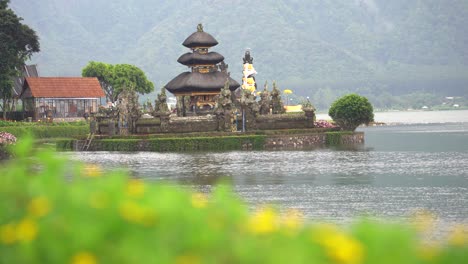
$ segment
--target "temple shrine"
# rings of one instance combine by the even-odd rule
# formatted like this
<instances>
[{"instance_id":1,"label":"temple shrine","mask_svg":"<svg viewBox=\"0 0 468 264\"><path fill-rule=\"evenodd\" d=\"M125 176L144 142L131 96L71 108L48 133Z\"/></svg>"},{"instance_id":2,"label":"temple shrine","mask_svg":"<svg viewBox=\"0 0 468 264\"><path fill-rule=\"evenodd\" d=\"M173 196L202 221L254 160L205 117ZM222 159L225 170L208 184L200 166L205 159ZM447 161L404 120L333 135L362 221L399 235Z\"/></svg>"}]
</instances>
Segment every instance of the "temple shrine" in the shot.
<instances>
[{"instance_id":1,"label":"temple shrine","mask_svg":"<svg viewBox=\"0 0 468 264\"><path fill-rule=\"evenodd\" d=\"M217 45L217 40L211 35L203 31L203 26L199 24L196 31L187 38L182 45L192 50L179 57L178 62L191 68L191 72L183 72L166 84L165 87L168 91L175 95L177 99L177 112L179 116L196 115L202 115L212 113L216 103L216 98L228 79L229 83L229 90L234 91L241 85L238 82L232 79L227 71L228 65L224 63L224 58L221 54L212 51L208 51L208 49Z\"/></svg>"}]
</instances>

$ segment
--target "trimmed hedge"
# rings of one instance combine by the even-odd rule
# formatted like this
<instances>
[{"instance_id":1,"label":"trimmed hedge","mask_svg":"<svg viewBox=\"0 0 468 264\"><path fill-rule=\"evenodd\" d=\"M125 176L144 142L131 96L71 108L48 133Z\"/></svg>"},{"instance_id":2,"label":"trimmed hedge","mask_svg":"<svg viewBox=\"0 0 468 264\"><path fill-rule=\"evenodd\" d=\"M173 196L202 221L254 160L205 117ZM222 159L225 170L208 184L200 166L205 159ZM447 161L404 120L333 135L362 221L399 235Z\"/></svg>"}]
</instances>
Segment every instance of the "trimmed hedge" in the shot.
<instances>
[{"instance_id":1,"label":"trimmed hedge","mask_svg":"<svg viewBox=\"0 0 468 264\"><path fill-rule=\"evenodd\" d=\"M351 135L354 133L351 131L337 131L333 132L326 132L326 145L333 146L342 144L342 136L345 135Z\"/></svg>"},{"instance_id":2,"label":"trimmed hedge","mask_svg":"<svg viewBox=\"0 0 468 264\"><path fill-rule=\"evenodd\" d=\"M81 125L79 126L20 126L0 127L0 131L4 131L12 134L17 137L21 137L29 134L33 136L38 139L43 138L52 138L75 137L86 136L89 132L89 125Z\"/></svg>"},{"instance_id":3,"label":"trimmed hedge","mask_svg":"<svg viewBox=\"0 0 468 264\"><path fill-rule=\"evenodd\" d=\"M69 151L73 150L73 144L75 140L73 139L59 139L57 140L56 141L56 149L62 151Z\"/></svg>"},{"instance_id":4,"label":"trimmed hedge","mask_svg":"<svg viewBox=\"0 0 468 264\"><path fill-rule=\"evenodd\" d=\"M137 139L133 138L123 139L95 139L91 145L91 149L97 148L100 151L144 151L167 152L190 151L202 151L235 150L240 150L244 148L259 150L264 149L265 140L266 136L262 135L243 135L239 136L197 137L163 138L159 138ZM72 150L74 140L63 139L57 141L57 150Z\"/></svg>"}]
</instances>

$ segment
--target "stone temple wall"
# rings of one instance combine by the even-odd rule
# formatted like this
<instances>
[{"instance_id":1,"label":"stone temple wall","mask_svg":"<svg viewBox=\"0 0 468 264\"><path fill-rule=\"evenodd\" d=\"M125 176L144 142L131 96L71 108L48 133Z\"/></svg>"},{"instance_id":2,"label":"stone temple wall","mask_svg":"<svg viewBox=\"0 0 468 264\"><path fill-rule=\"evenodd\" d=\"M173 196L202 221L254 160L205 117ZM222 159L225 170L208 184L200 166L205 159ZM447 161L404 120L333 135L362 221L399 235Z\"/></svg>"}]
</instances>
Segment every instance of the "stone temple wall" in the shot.
<instances>
[{"instance_id":1,"label":"stone temple wall","mask_svg":"<svg viewBox=\"0 0 468 264\"><path fill-rule=\"evenodd\" d=\"M209 132L220 131L220 128L228 129L223 132L231 132L231 127L219 125L226 120L214 115L207 115L203 116L181 117L168 116L145 119L138 120L136 124L136 134L174 133ZM297 114L287 114L265 115L249 116L246 122L246 131L265 130L294 129L314 128L314 120L301 113ZM100 122L98 125L98 133L102 134L111 135L118 133L118 123L114 122L114 128L107 122ZM242 118L237 121L239 130L242 126Z\"/></svg>"}]
</instances>

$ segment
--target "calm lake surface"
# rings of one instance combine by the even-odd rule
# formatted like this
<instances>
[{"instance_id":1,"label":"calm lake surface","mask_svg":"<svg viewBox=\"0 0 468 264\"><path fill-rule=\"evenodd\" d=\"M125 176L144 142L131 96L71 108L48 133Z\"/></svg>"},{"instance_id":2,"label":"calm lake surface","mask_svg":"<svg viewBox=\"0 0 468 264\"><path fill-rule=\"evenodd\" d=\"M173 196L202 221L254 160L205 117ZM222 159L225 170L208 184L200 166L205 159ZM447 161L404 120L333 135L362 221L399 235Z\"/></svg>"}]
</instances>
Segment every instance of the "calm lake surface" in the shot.
<instances>
[{"instance_id":1,"label":"calm lake surface","mask_svg":"<svg viewBox=\"0 0 468 264\"><path fill-rule=\"evenodd\" d=\"M100 164L107 168L124 167L129 169L133 175L152 181L161 181L182 184L208 193L215 183L221 179L232 184L235 191L254 207L263 204L275 204L282 208L296 208L301 210L311 219L319 219L346 223L355 216L366 215L385 218L405 219L418 210L427 210L435 214L438 231L446 231L451 225L459 223L468 224L468 111L442 111L438 112L389 112L376 114L376 121L397 124L386 126L359 128L365 132L365 146L345 149L315 149L300 151L249 151L186 153L153 153L149 152L129 153L92 152L70 153L73 158L87 162Z\"/></svg>"}]
</instances>

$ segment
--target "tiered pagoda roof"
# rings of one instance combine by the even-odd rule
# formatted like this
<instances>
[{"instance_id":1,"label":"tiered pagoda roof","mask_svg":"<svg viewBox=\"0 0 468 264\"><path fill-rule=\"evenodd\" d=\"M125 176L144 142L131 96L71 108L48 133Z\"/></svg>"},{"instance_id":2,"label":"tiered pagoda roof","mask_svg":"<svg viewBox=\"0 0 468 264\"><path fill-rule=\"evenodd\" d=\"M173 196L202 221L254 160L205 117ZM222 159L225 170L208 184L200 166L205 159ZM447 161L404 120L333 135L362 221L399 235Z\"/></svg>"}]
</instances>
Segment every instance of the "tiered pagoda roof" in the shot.
<instances>
[{"instance_id":1,"label":"tiered pagoda roof","mask_svg":"<svg viewBox=\"0 0 468 264\"><path fill-rule=\"evenodd\" d=\"M179 57L178 62L184 65L191 67L191 72L185 72L180 74L168 83L165 86L168 91L176 95L178 94L182 94L202 92L219 92L227 80L229 80L230 86L230 90L233 91L241 85L238 82L229 77L228 73L224 71L220 71L217 64L224 61L224 57L220 54L216 52L208 52L208 48L218 45L218 43L214 37L203 31L202 25L198 25L198 30L189 36L182 44L186 47L190 48L192 52L186 53Z\"/></svg>"}]
</instances>

